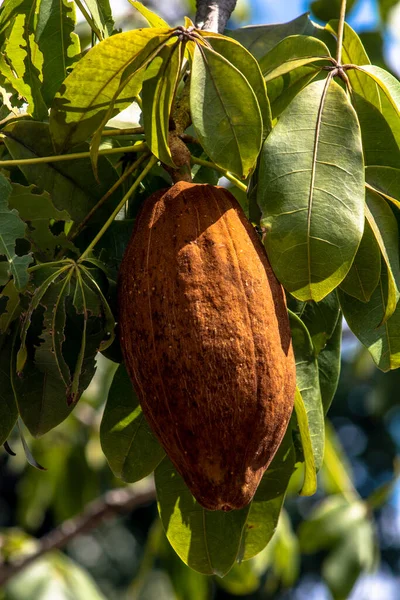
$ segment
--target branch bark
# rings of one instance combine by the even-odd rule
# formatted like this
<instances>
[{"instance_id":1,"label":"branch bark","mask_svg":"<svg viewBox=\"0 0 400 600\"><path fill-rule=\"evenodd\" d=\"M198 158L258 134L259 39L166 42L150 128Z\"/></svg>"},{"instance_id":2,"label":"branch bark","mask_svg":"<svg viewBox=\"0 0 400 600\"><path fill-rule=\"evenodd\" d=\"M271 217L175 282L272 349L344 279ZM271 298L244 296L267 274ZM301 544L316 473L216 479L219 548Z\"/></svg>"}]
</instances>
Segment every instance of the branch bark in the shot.
<instances>
[{"instance_id":1,"label":"branch bark","mask_svg":"<svg viewBox=\"0 0 400 600\"><path fill-rule=\"evenodd\" d=\"M236 5L237 0L197 0L196 4L197 10L195 22L197 28L219 33L223 33L227 22Z\"/></svg>"},{"instance_id":2,"label":"branch bark","mask_svg":"<svg viewBox=\"0 0 400 600\"><path fill-rule=\"evenodd\" d=\"M146 486L142 485L133 487L119 488L108 492L102 497L90 503L80 515L67 520L59 526L38 540L38 546L33 553L23 556L8 564L0 564L0 589L12 577L29 565L50 551L64 548L72 539L97 527L104 521L122 514L130 513L135 509L154 500L155 496L155 489L154 482L150 481Z\"/></svg>"}]
</instances>

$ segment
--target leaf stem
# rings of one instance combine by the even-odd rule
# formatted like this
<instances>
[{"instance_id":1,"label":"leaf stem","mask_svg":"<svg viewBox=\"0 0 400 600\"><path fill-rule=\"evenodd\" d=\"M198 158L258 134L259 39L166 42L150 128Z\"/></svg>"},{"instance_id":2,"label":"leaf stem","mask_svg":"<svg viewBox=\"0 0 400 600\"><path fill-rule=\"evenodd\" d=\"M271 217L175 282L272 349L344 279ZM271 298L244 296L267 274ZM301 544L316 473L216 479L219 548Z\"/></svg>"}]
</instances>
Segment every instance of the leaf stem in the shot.
<instances>
[{"instance_id":1,"label":"leaf stem","mask_svg":"<svg viewBox=\"0 0 400 600\"><path fill-rule=\"evenodd\" d=\"M191 163L196 164L214 169L218 171L235 185L239 189L245 192L247 191L247 186L236 178L236 177L229 172L210 161L205 160L192 156L191 157Z\"/></svg>"},{"instance_id":2,"label":"leaf stem","mask_svg":"<svg viewBox=\"0 0 400 600\"><path fill-rule=\"evenodd\" d=\"M130 166L126 170L121 176L114 184L92 208L85 217L79 224L75 230L68 238L71 241L76 238L96 211L101 207L121 184L138 168L143 161L149 158L149 154L143 154Z\"/></svg>"},{"instance_id":3,"label":"leaf stem","mask_svg":"<svg viewBox=\"0 0 400 600\"><path fill-rule=\"evenodd\" d=\"M346 0L341 0L341 5L339 19L338 27L337 48L336 57L337 65L341 67L341 61L343 38L344 24L345 20L346 6Z\"/></svg>"},{"instance_id":4,"label":"leaf stem","mask_svg":"<svg viewBox=\"0 0 400 600\"><path fill-rule=\"evenodd\" d=\"M104 39L99 29L97 28L93 19L81 2L81 0L76 0L76 3L79 9L90 27L93 33L95 34L99 41L101 41Z\"/></svg>"},{"instance_id":5,"label":"leaf stem","mask_svg":"<svg viewBox=\"0 0 400 600\"><path fill-rule=\"evenodd\" d=\"M92 241L80 257L77 262L79 263L83 262L107 230L114 220L117 215L134 192L141 182L146 176L151 169L156 163L158 159L156 157L152 156L146 166L135 181L108 219Z\"/></svg>"},{"instance_id":6,"label":"leaf stem","mask_svg":"<svg viewBox=\"0 0 400 600\"><path fill-rule=\"evenodd\" d=\"M42 157L23 159L13 159L0 161L0 167L26 165L49 163L59 162L86 158L90 158L90 152L78 152L80 153L75 153ZM133 152L141 152L148 149L147 144L143 142L139 142L131 146L105 149L99 150L99 155L109 155Z\"/></svg>"},{"instance_id":7,"label":"leaf stem","mask_svg":"<svg viewBox=\"0 0 400 600\"><path fill-rule=\"evenodd\" d=\"M112 136L127 135L135 135L144 134L144 127L136 127L134 128L112 129L107 130L107 129L103 130L101 136L102 134L102 137Z\"/></svg>"}]
</instances>

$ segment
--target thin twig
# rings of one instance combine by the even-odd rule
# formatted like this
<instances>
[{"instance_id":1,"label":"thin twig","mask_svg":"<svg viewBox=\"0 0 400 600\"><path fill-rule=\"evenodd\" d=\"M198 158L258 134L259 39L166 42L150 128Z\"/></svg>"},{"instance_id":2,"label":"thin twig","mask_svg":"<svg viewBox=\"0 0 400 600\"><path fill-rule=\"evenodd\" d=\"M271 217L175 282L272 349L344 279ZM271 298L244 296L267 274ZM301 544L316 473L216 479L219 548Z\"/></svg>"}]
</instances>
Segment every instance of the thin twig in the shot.
<instances>
[{"instance_id":1,"label":"thin twig","mask_svg":"<svg viewBox=\"0 0 400 600\"><path fill-rule=\"evenodd\" d=\"M133 128L113 129L106 130L108 129L103 130L102 135L102 137L114 136L127 135L135 135L144 134L144 127L137 127Z\"/></svg>"},{"instance_id":2,"label":"thin twig","mask_svg":"<svg viewBox=\"0 0 400 600\"><path fill-rule=\"evenodd\" d=\"M343 37L344 27L346 8L346 0L342 0L341 4L339 20L338 27L337 48L336 57L337 65L341 67L341 59L342 51Z\"/></svg>"},{"instance_id":3,"label":"thin twig","mask_svg":"<svg viewBox=\"0 0 400 600\"><path fill-rule=\"evenodd\" d=\"M50 551L64 548L72 539L97 527L106 520L113 518L121 514L126 514L141 506L155 500L155 488L152 480L147 484L133 487L119 488L108 492L102 497L89 504L81 514L65 521L59 526L38 540L38 546L34 552L19 558L7 564L0 565L0 586L4 585L8 580L26 567Z\"/></svg>"},{"instance_id":4,"label":"thin twig","mask_svg":"<svg viewBox=\"0 0 400 600\"><path fill-rule=\"evenodd\" d=\"M81 159L90 157L90 152L78 152L80 153L75 153L42 157L23 159L13 159L0 161L0 167L27 165L50 163ZM148 146L142 141L131 146L103 149L99 151L99 155L109 155L125 153L141 152L148 149Z\"/></svg>"},{"instance_id":5,"label":"thin twig","mask_svg":"<svg viewBox=\"0 0 400 600\"><path fill-rule=\"evenodd\" d=\"M149 154L143 154L131 165L127 168L121 176L107 192L103 196L91 210L87 214L84 219L80 222L76 229L71 234L68 238L71 241L77 237L77 236L82 230L86 225L96 211L103 205L122 183L126 181L131 174L138 168L143 161L149 158Z\"/></svg>"}]
</instances>

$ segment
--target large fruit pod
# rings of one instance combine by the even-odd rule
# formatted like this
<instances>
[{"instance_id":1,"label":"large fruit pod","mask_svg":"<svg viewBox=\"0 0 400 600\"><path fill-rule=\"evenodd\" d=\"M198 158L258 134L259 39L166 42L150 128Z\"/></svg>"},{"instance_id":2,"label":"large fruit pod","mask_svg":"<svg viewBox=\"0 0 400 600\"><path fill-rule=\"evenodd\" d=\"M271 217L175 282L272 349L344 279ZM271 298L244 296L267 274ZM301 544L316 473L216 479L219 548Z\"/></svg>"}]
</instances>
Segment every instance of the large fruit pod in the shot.
<instances>
[{"instance_id":1,"label":"large fruit pod","mask_svg":"<svg viewBox=\"0 0 400 600\"><path fill-rule=\"evenodd\" d=\"M200 504L210 510L240 509L250 502L285 433L292 410L295 390L295 368L290 331L283 290L273 273L260 240L233 196L221 187L180 182L169 189L155 193L145 201L121 265L119 280L119 327L122 350L126 366L140 400L144 414L167 454Z\"/></svg>"}]
</instances>

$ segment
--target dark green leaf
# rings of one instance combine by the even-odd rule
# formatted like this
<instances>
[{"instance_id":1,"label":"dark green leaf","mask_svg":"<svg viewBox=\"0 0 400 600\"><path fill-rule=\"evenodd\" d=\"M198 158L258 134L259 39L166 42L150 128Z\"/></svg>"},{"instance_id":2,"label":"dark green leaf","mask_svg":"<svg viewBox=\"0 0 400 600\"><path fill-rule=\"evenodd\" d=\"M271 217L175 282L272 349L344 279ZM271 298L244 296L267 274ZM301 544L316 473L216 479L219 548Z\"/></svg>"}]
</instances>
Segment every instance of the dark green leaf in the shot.
<instances>
[{"instance_id":1,"label":"dark green leaf","mask_svg":"<svg viewBox=\"0 0 400 600\"><path fill-rule=\"evenodd\" d=\"M74 32L76 20L74 3L69 0L41 0L39 9L38 20L35 33L35 38L43 57L43 80L41 91L45 102L49 106L61 84L67 75L67 69L73 65L80 53L80 46L79 37Z\"/></svg>"},{"instance_id":2,"label":"dark green leaf","mask_svg":"<svg viewBox=\"0 0 400 600\"><path fill-rule=\"evenodd\" d=\"M342 319L342 316L340 312L334 331L324 347L317 357L319 374L319 381L324 414L326 415L330 406L337 388L339 379L341 360Z\"/></svg>"},{"instance_id":3,"label":"dark green leaf","mask_svg":"<svg viewBox=\"0 0 400 600\"><path fill-rule=\"evenodd\" d=\"M220 55L207 47L196 45L192 67L190 91L190 106L193 123L204 150L216 164L242 177L247 177L255 166L262 140L262 122L260 110L256 97L246 78L230 63ZM235 88L235 95L231 93Z\"/></svg>"},{"instance_id":4,"label":"dark green leaf","mask_svg":"<svg viewBox=\"0 0 400 600\"><path fill-rule=\"evenodd\" d=\"M386 309L381 324L382 324L393 314L400 296L399 290L400 286L399 245L399 236L397 222L392 211L383 197L367 188L366 199L366 217L368 221L378 245L387 269L388 283L387 293L385 293L385 303Z\"/></svg>"},{"instance_id":5,"label":"dark green leaf","mask_svg":"<svg viewBox=\"0 0 400 600\"><path fill-rule=\"evenodd\" d=\"M54 235L49 225L53 226L57 222L69 223L71 218L66 210L60 211L55 208L51 200L50 195L46 192L39 194L37 189L33 186L26 187L19 184L12 184L13 189L9 201L9 207L18 211L19 215L28 226L25 231L25 237L30 241L34 255L41 261L48 261L53 259L57 251L61 248L67 248L76 252L74 245L68 241L64 231Z\"/></svg>"},{"instance_id":6,"label":"dark green leaf","mask_svg":"<svg viewBox=\"0 0 400 600\"><path fill-rule=\"evenodd\" d=\"M268 81L268 94L271 105L272 117L275 119L282 113L301 90L322 73L320 67L309 64L293 70L284 75Z\"/></svg>"},{"instance_id":7,"label":"dark green leaf","mask_svg":"<svg viewBox=\"0 0 400 600\"><path fill-rule=\"evenodd\" d=\"M100 428L100 439L103 451L115 476L127 482L135 482L152 473L164 457L165 452L153 434L143 414L136 394L124 365L120 365L114 376Z\"/></svg>"},{"instance_id":8,"label":"dark green leaf","mask_svg":"<svg viewBox=\"0 0 400 600\"><path fill-rule=\"evenodd\" d=\"M34 165L25 165L21 162L20 168L29 182L35 184L39 189L47 191L51 196L54 206L59 210L66 210L74 221L78 222L82 221L89 211L112 186L118 179L117 171L105 157L101 156L99 160L99 169L102 175L101 184L97 182L94 176L89 158L55 163L42 163ZM40 157L54 155L48 125L43 123L23 121L10 124L2 131L6 134L5 143L13 158L20 159ZM91 224L96 223L100 227L121 199L121 192L120 187L95 214L91 220ZM89 151L86 143L80 150Z\"/></svg>"},{"instance_id":9,"label":"dark green leaf","mask_svg":"<svg viewBox=\"0 0 400 600\"><path fill-rule=\"evenodd\" d=\"M174 166L168 139L171 107L176 93L182 62L182 45L178 42L173 45L164 46L146 69L143 80L142 98L143 106L143 122L145 130L147 144L154 155L167 165Z\"/></svg>"},{"instance_id":10,"label":"dark green leaf","mask_svg":"<svg viewBox=\"0 0 400 600\"><path fill-rule=\"evenodd\" d=\"M17 288L15 287L14 280L10 280L3 289L0 296L1 303L0 318L0 333L7 333L8 330L12 322L19 316L21 308L20 303L20 297Z\"/></svg>"},{"instance_id":11,"label":"dark green leaf","mask_svg":"<svg viewBox=\"0 0 400 600\"><path fill-rule=\"evenodd\" d=\"M312 341L309 333L303 322L293 313L289 311L290 324L292 333L292 339L296 365L296 382L304 404L309 427L312 446L315 462L315 467L318 471L322 464L324 449L324 418L319 385L318 365Z\"/></svg>"},{"instance_id":12,"label":"dark green leaf","mask_svg":"<svg viewBox=\"0 0 400 600\"><path fill-rule=\"evenodd\" d=\"M378 165L396 167L400 164L400 151L399 146L385 117L379 109L360 95L354 92L351 97L360 123L364 153L364 160L366 165Z\"/></svg>"},{"instance_id":13,"label":"dark green leaf","mask_svg":"<svg viewBox=\"0 0 400 600\"><path fill-rule=\"evenodd\" d=\"M252 55L243 46L231 39L224 37L215 35L209 36L205 31L204 36L216 52L220 54L242 73L246 78L255 93L260 108L264 129L264 138L272 130L271 111L264 81L259 65Z\"/></svg>"},{"instance_id":14,"label":"dark green leaf","mask_svg":"<svg viewBox=\"0 0 400 600\"><path fill-rule=\"evenodd\" d=\"M154 49L167 39L169 30L148 28L121 33L108 38L90 50L80 61L64 82L53 103L50 118L50 127L53 141L57 151L62 152L71 147L86 140L101 124L120 85L122 76L131 65L136 65L139 69ZM136 76L128 79L111 111L110 118L131 104L141 88L143 71Z\"/></svg>"},{"instance_id":15,"label":"dark green leaf","mask_svg":"<svg viewBox=\"0 0 400 600\"><path fill-rule=\"evenodd\" d=\"M191 494L181 477L174 468L168 458L165 458L155 470L155 478L159 511L163 526L169 541L176 552L185 563L193 569L203 574L223 576L231 569L238 557L241 547L242 534L248 513L249 507L239 510L226 512L222 511L209 511L200 506Z\"/></svg>"},{"instance_id":16,"label":"dark green leaf","mask_svg":"<svg viewBox=\"0 0 400 600\"><path fill-rule=\"evenodd\" d=\"M33 259L30 254L21 256L16 255L16 240L24 238L26 225L20 218L17 211L9 208L8 203L12 190L11 185L5 177L0 174L0 215L2 220L0 235L0 256L4 257L5 261L0 262L0 285L5 285L12 275L17 290L22 290L28 284L29 274L27 268Z\"/></svg>"},{"instance_id":17,"label":"dark green leaf","mask_svg":"<svg viewBox=\"0 0 400 600\"><path fill-rule=\"evenodd\" d=\"M382 325L380 325L385 312L386 304L385 294L387 294L388 284L388 278L385 263L382 262L381 279L368 304L361 302L342 292L339 293L343 314L350 328L363 345L367 347L374 361L381 370L386 372L391 369L397 369L400 365L400 339L399 335L400 321L400 309L398 305L393 315Z\"/></svg>"},{"instance_id":18,"label":"dark green leaf","mask_svg":"<svg viewBox=\"0 0 400 600\"><path fill-rule=\"evenodd\" d=\"M4 444L16 423L18 415L18 411L12 382L13 370L15 363L15 353L14 348L16 335L15 331L7 335L0 336L0 445Z\"/></svg>"},{"instance_id":19,"label":"dark green leaf","mask_svg":"<svg viewBox=\"0 0 400 600\"><path fill-rule=\"evenodd\" d=\"M275 46L264 56L259 61L262 72L266 82L310 63L317 63L322 60L326 60L330 55L328 47L321 41L313 37L302 35L293 35L284 39Z\"/></svg>"},{"instance_id":20,"label":"dark green leaf","mask_svg":"<svg viewBox=\"0 0 400 600\"><path fill-rule=\"evenodd\" d=\"M310 335L314 348L315 354L318 355L325 346L333 334L339 317L340 306L336 291L332 292L321 301L317 303L312 301L310 302L303 302L297 301L292 298L288 298L288 306L303 322L306 326Z\"/></svg>"},{"instance_id":21,"label":"dark green leaf","mask_svg":"<svg viewBox=\"0 0 400 600\"><path fill-rule=\"evenodd\" d=\"M258 189L258 203L262 212L261 224L266 228L265 244L274 271L287 290L300 300L320 300L332 291L344 278L349 270L361 239L364 225L364 172L360 131L356 115L343 90L333 81L320 81L310 84L299 93L282 115L277 124L265 142L262 153Z\"/></svg>"},{"instance_id":22,"label":"dark green leaf","mask_svg":"<svg viewBox=\"0 0 400 600\"><path fill-rule=\"evenodd\" d=\"M285 38L294 35L308 35L316 37L317 28L309 19L308 12L289 22L281 24L249 26L227 32L229 35L238 41L246 48L258 59L262 58L268 52L277 44Z\"/></svg>"},{"instance_id":23,"label":"dark green leaf","mask_svg":"<svg viewBox=\"0 0 400 600\"><path fill-rule=\"evenodd\" d=\"M365 221L364 232L356 255L352 265L345 279L341 282L340 287L345 293L354 297L363 302L368 302L380 279L381 267L381 255L377 241L367 219Z\"/></svg>"}]
</instances>

